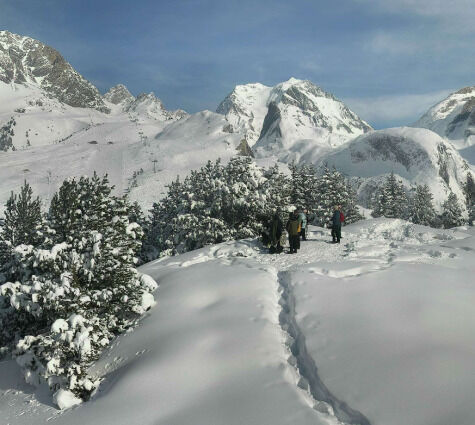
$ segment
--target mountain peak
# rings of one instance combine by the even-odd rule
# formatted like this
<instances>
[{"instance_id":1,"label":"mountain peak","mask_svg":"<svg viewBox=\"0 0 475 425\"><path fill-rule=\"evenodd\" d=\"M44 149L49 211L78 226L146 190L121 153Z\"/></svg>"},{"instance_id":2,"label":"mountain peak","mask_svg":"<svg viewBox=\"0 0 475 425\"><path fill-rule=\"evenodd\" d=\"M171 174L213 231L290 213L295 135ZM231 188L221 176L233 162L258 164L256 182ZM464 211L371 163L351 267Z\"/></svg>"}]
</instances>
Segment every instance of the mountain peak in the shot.
<instances>
[{"instance_id":1,"label":"mountain peak","mask_svg":"<svg viewBox=\"0 0 475 425\"><path fill-rule=\"evenodd\" d=\"M420 127L429 129L435 132L441 136L449 139L460 148L471 145L475 143L475 86L467 86L451 94L446 98L429 109L417 122L413 124L413 127Z\"/></svg>"},{"instance_id":2,"label":"mountain peak","mask_svg":"<svg viewBox=\"0 0 475 425\"><path fill-rule=\"evenodd\" d=\"M80 75L62 56L58 51L32 38L11 33L7 31L0 31L0 81L7 84L33 85L42 89L50 96L70 106L77 107L93 108L104 112L108 111L97 88Z\"/></svg>"},{"instance_id":3,"label":"mountain peak","mask_svg":"<svg viewBox=\"0 0 475 425\"><path fill-rule=\"evenodd\" d=\"M104 100L116 105L122 103L128 103L132 102L135 98L130 92L125 85L121 84L117 84L116 86L111 87L107 93L103 96Z\"/></svg>"},{"instance_id":4,"label":"mountain peak","mask_svg":"<svg viewBox=\"0 0 475 425\"><path fill-rule=\"evenodd\" d=\"M295 146L305 146L304 150L312 150L312 146L335 146L370 130L371 127L331 94L326 92L308 80L302 80L292 77L288 80L280 83L273 87L268 87L258 83L236 86L217 108L217 112L223 114L234 129L243 133L247 142L251 146L255 145L258 150L269 150L278 155L290 155ZM270 152L261 152L264 156Z\"/></svg>"}]
</instances>

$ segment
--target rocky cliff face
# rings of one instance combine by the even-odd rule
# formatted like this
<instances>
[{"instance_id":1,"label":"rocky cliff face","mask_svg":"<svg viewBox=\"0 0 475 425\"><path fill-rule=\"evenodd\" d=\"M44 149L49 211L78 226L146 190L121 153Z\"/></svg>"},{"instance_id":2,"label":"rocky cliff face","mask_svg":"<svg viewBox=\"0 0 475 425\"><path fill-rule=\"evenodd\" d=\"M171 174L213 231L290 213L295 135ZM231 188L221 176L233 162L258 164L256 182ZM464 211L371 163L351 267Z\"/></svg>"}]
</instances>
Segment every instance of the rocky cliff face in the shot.
<instances>
[{"instance_id":1,"label":"rocky cliff face","mask_svg":"<svg viewBox=\"0 0 475 425\"><path fill-rule=\"evenodd\" d=\"M93 108L103 112L109 112L97 88L81 76L61 55L58 51L32 38L21 36L5 31L0 31L0 81L9 84L35 85L41 88L50 96L68 105L75 107Z\"/></svg>"},{"instance_id":2,"label":"rocky cliff face","mask_svg":"<svg viewBox=\"0 0 475 425\"><path fill-rule=\"evenodd\" d=\"M445 99L428 110L412 127L418 127L427 128L437 133L441 136L450 139L457 147L462 148L475 144L475 86L466 87L450 95Z\"/></svg>"},{"instance_id":3,"label":"rocky cliff face","mask_svg":"<svg viewBox=\"0 0 475 425\"><path fill-rule=\"evenodd\" d=\"M111 87L107 93L103 97L104 100L111 103L115 105L122 104L127 105L134 101L135 97L131 94L127 87L122 84L118 84L117 86Z\"/></svg>"},{"instance_id":4,"label":"rocky cliff face","mask_svg":"<svg viewBox=\"0 0 475 425\"><path fill-rule=\"evenodd\" d=\"M155 96L153 92L147 93L139 94L135 100L131 102L125 107L125 111L131 115L145 117L161 121L171 121L178 120L189 115L183 110L170 111L166 110L161 100Z\"/></svg>"}]
</instances>

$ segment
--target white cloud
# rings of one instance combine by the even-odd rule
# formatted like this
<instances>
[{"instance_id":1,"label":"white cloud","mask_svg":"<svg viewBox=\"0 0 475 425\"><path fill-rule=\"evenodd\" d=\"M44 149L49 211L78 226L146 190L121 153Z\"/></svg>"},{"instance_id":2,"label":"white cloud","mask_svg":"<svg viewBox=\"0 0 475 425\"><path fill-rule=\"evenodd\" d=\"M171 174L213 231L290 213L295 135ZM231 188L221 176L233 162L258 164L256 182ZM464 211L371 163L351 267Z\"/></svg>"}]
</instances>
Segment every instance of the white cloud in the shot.
<instances>
[{"instance_id":1,"label":"white cloud","mask_svg":"<svg viewBox=\"0 0 475 425\"><path fill-rule=\"evenodd\" d=\"M381 96L369 98L347 98L343 101L363 119L378 128L382 126L390 125L395 126L411 124L421 117L430 107L444 99L455 90L451 89L421 94L410 94Z\"/></svg>"},{"instance_id":2,"label":"white cloud","mask_svg":"<svg viewBox=\"0 0 475 425\"><path fill-rule=\"evenodd\" d=\"M420 43L416 44L411 40L406 39L399 34L393 34L380 31L372 36L365 45L366 48L372 52L378 54L386 54L405 55L415 53L420 47Z\"/></svg>"}]
</instances>

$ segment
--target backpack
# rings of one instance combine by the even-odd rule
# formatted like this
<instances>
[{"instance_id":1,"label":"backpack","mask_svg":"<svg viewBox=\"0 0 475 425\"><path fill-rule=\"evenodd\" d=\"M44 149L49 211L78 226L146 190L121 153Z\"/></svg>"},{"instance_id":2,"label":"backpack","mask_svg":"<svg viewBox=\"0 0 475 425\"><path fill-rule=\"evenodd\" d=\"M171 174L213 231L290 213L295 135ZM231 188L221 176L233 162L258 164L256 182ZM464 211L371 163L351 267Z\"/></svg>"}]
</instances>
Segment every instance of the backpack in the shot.
<instances>
[{"instance_id":1,"label":"backpack","mask_svg":"<svg viewBox=\"0 0 475 425\"><path fill-rule=\"evenodd\" d=\"M340 222L344 222L345 218L343 213L341 211L340 213Z\"/></svg>"}]
</instances>

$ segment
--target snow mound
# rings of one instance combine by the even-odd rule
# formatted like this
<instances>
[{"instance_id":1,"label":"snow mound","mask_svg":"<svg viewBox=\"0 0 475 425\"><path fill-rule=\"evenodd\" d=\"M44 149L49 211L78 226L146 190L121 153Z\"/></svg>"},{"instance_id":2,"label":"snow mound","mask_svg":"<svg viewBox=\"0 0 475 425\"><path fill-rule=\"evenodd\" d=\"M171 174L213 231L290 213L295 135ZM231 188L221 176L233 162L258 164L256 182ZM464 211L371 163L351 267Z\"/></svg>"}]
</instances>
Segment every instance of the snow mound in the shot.
<instances>
[{"instance_id":1,"label":"snow mound","mask_svg":"<svg viewBox=\"0 0 475 425\"><path fill-rule=\"evenodd\" d=\"M76 397L71 391L60 389L53 396L53 400L55 404L60 408L58 409L64 410L69 409L82 403L82 400Z\"/></svg>"}]
</instances>

